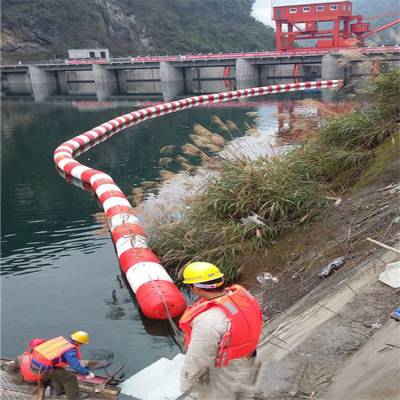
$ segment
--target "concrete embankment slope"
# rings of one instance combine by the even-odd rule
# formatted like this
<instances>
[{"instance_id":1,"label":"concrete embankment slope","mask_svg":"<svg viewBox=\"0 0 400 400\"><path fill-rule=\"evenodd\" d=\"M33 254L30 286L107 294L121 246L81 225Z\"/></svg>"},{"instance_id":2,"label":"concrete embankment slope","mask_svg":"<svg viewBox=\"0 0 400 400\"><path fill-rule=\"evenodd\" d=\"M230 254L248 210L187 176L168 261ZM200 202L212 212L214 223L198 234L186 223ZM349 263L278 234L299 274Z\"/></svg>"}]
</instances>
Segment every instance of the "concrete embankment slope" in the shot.
<instances>
[{"instance_id":1,"label":"concrete embankment slope","mask_svg":"<svg viewBox=\"0 0 400 400\"><path fill-rule=\"evenodd\" d=\"M261 367L257 382L260 391L270 400L280 400L308 398L330 400L347 400L376 399L395 400L400 399L400 349L399 345L400 325L388 318L394 308L398 306L400 290L391 288L377 279L387 264L399 258L398 254L378 249L375 254L367 258L350 272L339 272L327 279L323 283L284 314L281 315L269 324L259 352ZM400 242L393 247L400 248Z\"/></svg>"},{"instance_id":2,"label":"concrete embankment slope","mask_svg":"<svg viewBox=\"0 0 400 400\"><path fill-rule=\"evenodd\" d=\"M328 389L322 399L326 400L361 399L381 400L388 399L399 399L400 383L400 323L390 320L352 357L348 360L340 371L334 376L334 381Z\"/></svg>"}]
</instances>

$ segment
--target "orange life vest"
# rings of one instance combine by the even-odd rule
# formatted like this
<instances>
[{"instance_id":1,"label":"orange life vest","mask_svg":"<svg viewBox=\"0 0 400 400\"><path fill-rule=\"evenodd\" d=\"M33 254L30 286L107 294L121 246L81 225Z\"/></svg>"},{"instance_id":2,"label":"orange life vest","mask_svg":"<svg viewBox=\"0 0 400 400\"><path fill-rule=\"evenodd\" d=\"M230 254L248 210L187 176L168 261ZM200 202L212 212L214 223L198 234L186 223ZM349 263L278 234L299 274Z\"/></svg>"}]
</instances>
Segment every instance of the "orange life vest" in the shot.
<instances>
[{"instance_id":1,"label":"orange life vest","mask_svg":"<svg viewBox=\"0 0 400 400\"><path fill-rule=\"evenodd\" d=\"M33 383L37 382L41 380L41 376L39 373L32 370L31 367L32 354L31 351L27 351L23 353L18 357L20 368L20 372L25 382L32 383Z\"/></svg>"},{"instance_id":2,"label":"orange life vest","mask_svg":"<svg viewBox=\"0 0 400 400\"><path fill-rule=\"evenodd\" d=\"M48 340L41 344L35 347L32 352L32 358L35 362L40 364L45 369L55 367L62 368L67 366L67 363L62 361L61 356L67 351L71 349L76 349L78 358L79 360L80 356L79 347L69 342L68 340L61 336Z\"/></svg>"},{"instance_id":3,"label":"orange life vest","mask_svg":"<svg viewBox=\"0 0 400 400\"><path fill-rule=\"evenodd\" d=\"M239 358L251 356L257 347L262 328L262 313L258 302L246 289L239 285L232 285L226 289L228 293L223 296L209 300L202 298L187 308L185 312L180 320L179 325L184 334L186 348L188 348L191 340L192 326L193 320L202 313L213 307L219 307L230 320L230 327L220 341L219 346L218 354L216 358L216 366L219 367L227 366L231 360Z\"/></svg>"}]
</instances>

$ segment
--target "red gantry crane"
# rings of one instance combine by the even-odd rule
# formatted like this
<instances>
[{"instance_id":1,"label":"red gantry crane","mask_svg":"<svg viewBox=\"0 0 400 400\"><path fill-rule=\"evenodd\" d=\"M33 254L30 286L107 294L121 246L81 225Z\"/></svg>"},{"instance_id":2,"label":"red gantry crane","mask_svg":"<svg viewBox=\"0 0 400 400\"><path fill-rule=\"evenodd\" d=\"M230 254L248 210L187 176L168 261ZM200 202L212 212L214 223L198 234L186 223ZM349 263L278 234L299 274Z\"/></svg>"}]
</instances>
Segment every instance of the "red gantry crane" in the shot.
<instances>
[{"instance_id":1,"label":"red gantry crane","mask_svg":"<svg viewBox=\"0 0 400 400\"><path fill-rule=\"evenodd\" d=\"M352 15L352 5L351 1L338 1L334 2L316 3L279 6L273 7L273 18L276 24L276 37L277 49L281 51L294 50L294 43L298 40L316 40L316 48L334 48L363 46L366 37L400 23L400 17L389 23L371 30L368 22L364 22L362 15Z\"/></svg>"}]
</instances>

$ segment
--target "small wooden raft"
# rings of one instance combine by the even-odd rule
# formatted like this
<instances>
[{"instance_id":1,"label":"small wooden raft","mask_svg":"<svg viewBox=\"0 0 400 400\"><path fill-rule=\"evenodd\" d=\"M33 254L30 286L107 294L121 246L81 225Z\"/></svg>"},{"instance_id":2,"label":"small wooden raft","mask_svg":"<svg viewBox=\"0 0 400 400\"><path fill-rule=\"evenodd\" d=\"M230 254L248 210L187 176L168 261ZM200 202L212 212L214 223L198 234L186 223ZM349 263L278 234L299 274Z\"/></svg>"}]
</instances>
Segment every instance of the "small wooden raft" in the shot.
<instances>
[{"instance_id":1,"label":"small wooden raft","mask_svg":"<svg viewBox=\"0 0 400 400\"><path fill-rule=\"evenodd\" d=\"M21 383L19 381L19 373L13 374L8 373L3 369L6 363L10 359L0 358L0 400L55 400L60 398L55 396L44 397L44 388L40 385ZM81 390L89 395L88 400L92 399L95 400L103 399L108 400L116 400L120 392L120 388L119 387L107 384L105 379L99 377L98 380L101 383L95 383L79 380L79 386Z\"/></svg>"}]
</instances>

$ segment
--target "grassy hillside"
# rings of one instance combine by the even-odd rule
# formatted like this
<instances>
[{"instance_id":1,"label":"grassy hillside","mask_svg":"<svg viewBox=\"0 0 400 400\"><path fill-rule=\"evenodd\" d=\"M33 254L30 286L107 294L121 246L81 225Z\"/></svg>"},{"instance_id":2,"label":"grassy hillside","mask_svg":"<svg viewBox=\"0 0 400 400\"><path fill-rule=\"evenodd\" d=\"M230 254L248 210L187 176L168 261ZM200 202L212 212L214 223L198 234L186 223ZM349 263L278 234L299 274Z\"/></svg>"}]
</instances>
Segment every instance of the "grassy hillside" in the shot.
<instances>
[{"instance_id":1,"label":"grassy hillside","mask_svg":"<svg viewBox=\"0 0 400 400\"><path fill-rule=\"evenodd\" d=\"M66 57L68 48L108 47L114 56L122 56L152 54L165 54L264 50L274 48L274 37L272 29L255 20L251 15L251 10L254 0L87 0L2 0L2 39L1 49L3 60L22 60L53 57Z\"/></svg>"}]
</instances>

